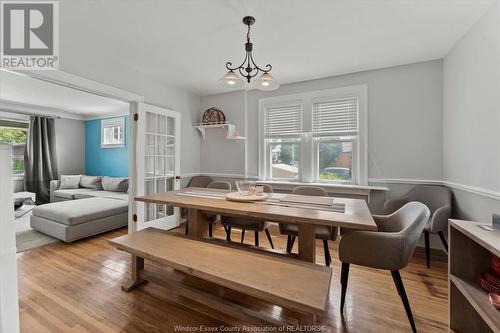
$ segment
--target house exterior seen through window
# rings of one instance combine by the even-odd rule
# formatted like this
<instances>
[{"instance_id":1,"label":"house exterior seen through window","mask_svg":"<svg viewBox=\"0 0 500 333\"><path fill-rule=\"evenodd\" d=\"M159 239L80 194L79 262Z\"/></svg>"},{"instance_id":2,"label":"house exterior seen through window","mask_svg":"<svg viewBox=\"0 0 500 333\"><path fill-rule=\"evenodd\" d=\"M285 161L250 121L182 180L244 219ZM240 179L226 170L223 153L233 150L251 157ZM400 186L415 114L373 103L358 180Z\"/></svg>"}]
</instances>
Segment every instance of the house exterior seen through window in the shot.
<instances>
[{"instance_id":1,"label":"house exterior seen through window","mask_svg":"<svg viewBox=\"0 0 500 333\"><path fill-rule=\"evenodd\" d=\"M28 134L29 123L25 122L8 120L4 120L0 119L0 144L6 144L11 145L12 149L12 174L15 176L20 176L24 175L24 155Z\"/></svg>"}]
</instances>

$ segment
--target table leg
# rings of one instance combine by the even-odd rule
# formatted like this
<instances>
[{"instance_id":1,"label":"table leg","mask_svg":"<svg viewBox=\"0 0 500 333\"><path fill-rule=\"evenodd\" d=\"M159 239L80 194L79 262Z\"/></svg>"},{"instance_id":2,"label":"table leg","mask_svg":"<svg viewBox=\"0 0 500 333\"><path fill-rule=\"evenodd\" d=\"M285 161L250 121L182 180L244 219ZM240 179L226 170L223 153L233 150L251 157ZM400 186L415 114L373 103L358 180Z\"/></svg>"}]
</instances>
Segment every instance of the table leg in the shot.
<instances>
[{"instance_id":1,"label":"table leg","mask_svg":"<svg viewBox=\"0 0 500 333\"><path fill-rule=\"evenodd\" d=\"M140 272L145 269L144 268L144 258L138 257L134 255L132 255L131 277L131 279L125 284L120 288L124 291L128 292L136 287L141 284L148 281L142 279L140 276Z\"/></svg>"},{"instance_id":2,"label":"table leg","mask_svg":"<svg viewBox=\"0 0 500 333\"><path fill-rule=\"evenodd\" d=\"M300 260L309 261L307 262L315 263L315 252L316 248L315 243L315 226L311 224L300 224L299 227L299 234L298 232L299 243L298 256Z\"/></svg>"},{"instance_id":3,"label":"table leg","mask_svg":"<svg viewBox=\"0 0 500 333\"><path fill-rule=\"evenodd\" d=\"M204 213L199 210L188 208L188 235L197 238L202 238L207 237L208 233L208 222Z\"/></svg>"}]
</instances>

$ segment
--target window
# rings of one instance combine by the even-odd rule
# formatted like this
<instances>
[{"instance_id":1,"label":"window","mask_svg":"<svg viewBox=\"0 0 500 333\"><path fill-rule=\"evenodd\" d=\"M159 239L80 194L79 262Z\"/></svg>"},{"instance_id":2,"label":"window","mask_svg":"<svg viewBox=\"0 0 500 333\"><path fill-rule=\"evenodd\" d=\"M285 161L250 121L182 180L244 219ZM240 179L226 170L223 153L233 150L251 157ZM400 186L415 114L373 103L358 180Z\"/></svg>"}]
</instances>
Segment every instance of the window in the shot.
<instances>
[{"instance_id":1,"label":"window","mask_svg":"<svg viewBox=\"0 0 500 333\"><path fill-rule=\"evenodd\" d=\"M125 120L123 116L118 118L104 119L101 122L101 147L108 148L120 147L124 147L125 129Z\"/></svg>"},{"instance_id":2,"label":"window","mask_svg":"<svg viewBox=\"0 0 500 333\"><path fill-rule=\"evenodd\" d=\"M299 104L291 103L287 105L270 106L266 109L265 118L265 148L269 161L268 177L273 179L290 180L298 180L300 167L299 163L300 140L302 129L302 106Z\"/></svg>"},{"instance_id":3,"label":"window","mask_svg":"<svg viewBox=\"0 0 500 333\"><path fill-rule=\"evenodd\" d=\"M293 181L309 183L319 183L323 182L338 183L366 184L367 178L366 165L367 161L366 128L366 85L348 87L259 100L260 117L259 178L263 180L286 181Z\"/></svg>"},{"instance_id":4,"label":"window","mask_svg":"<svg viewBox=\"0 0 500 333\"><path fill-rule=\"evenodd\" d=\"M24 151L25 151L28 134L28 130L29 124L28 122L5 120L0 120L0 144L7 144L12 145L12 172L14 176L20 176L24 175Z\"/></svg>"}]
</instances>

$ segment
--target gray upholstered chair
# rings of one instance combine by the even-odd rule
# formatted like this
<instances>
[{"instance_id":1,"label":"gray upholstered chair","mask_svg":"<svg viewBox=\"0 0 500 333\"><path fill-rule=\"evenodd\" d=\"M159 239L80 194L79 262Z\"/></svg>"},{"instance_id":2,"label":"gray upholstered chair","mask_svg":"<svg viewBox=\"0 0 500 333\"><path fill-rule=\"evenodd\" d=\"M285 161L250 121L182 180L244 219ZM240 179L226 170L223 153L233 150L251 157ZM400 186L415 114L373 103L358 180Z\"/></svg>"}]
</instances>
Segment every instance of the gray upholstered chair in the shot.
<instances>
[{"instance_id":1,"label":"gray upholstered chair","mask_svg":"<svg viewBox=\"0 0 500 333\"><path fill-rule=\"evenodd\" d=\"M424 229L426 262L428 269L430 266L430 253L429 234L431 233L438 234L446 251L448 251L448 246L443 232L448 228L448 220L451 214L452 204L452 197L451 192L448 188L441 186L421 185L417 185L404 196L400 198L392 199L385 202L384 207L385 214L390 214L398 209L408 202L415 201L425 204L430 210L431 216Z\"/></svg>"},{"instance_id":2,"label":"gray upholstered chair","mask_svg":"<svg viewBox=\"0 0 500 333\"><path fill-rule=\"evenodd\" d=\"M412 256L425 225L430 215L430 211L424 204L417 202L410 202L389 216L373 216L379 231L346 231L341 238L339 246L339 258L342 263L341 276L341 312L343 311L347 287L350 264L354 264L379 269L390 270L397 290L401 298L413 332L417 332L409 303L399 271L406 266Z\"/></svg>"},{"instance_id":3,"label":"gray upholstered chair","mask_svg":"<svg viewBox=\"0 0 500 333\"><path fill-rule=\"evenodd\" d=\"M259 232L264 230L266 234L268 240L272 248L274 249L274 247L269 230L268 229L270 222L261 220L253 219L242 218L232 217L226 217L222 216L221 219L222 224L225 228L227 236L227 241L230 242L231 240L231 228L242 229L241 239L241 243L244 243L245 231L250 230L254 231L255 239L255 246L259 246ZM273 193L273 188L269 185L263 183L264 192L269 193Z\"/></svg>"},{"instance_id":4,"label":"gray upholstered chair","mask_svg":"<svg viewBox=\"0 0 500 333\"><path fill-rule=\"evenodd\" d=\"M212 182L212 178L207 176L193 176L189 181L186 187L196 187L205 188ZM188 213L188 212L187 208L182 208L181 211L181 217L187 219ZM185 234L186 236L188 233L188 223L186 223Z\"/></svg>"},{"instance_id":5,"label":"gray upholstered chair","mask_svg":"<svg viewBox=\"0 0 500 333\"><path fill-rule=\"evenodd\" d=\"M316 226L315 229L316 235L316 239L319 239L323 240L324 251L325 255L325 262L326 266L330 266L332 260L330 254L328 246L328 240L336 240L338 233L338 227ZM294 224L286 224L280 223L279 225L280 233L288 236L287 243L287 252L291 252L295 241L295 239L298 235L298 225ZM298 186L293 190L293 194L301 195L316 196L328 196L328 194L324 188L316 186Z\"/></svg>"},{"instance_id":6,"label":"gray upholstered chair","mask_svg":"<svg viewBox=\"0 0 500 333\"><path fill-rule=\"evenodd\" d=\"M223 181L211 181L207 186L207 188L216 189L231 190L231 185L229 182ZM208 214L206 215L208 222L209 220L209 237L212 237L213 233L213 224L217 222L218 215Z\"/></svg>"}]
</instances>

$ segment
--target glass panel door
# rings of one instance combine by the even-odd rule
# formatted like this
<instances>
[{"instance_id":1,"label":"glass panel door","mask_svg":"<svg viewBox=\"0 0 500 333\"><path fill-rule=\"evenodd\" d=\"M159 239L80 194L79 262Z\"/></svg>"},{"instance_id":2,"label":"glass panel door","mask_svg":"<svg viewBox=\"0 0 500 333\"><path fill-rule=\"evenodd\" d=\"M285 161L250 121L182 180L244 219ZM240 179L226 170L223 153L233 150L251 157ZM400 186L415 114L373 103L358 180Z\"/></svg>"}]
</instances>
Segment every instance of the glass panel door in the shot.
<instances>
[{"instance_id":1,"label":"glass panel door","mask_svg":"<svg viewBox=\"0 0 500 333\"><path fill-rule=\"evenodd\" d=\"M175 178L179 173L179 155L178 138L180 126L179 122L180 118L179 113L144 104L139 104L138 110L139 117L137 129L137 195L146 195L163 193L174 190L179 188L179 180ZM137 202L137 230L151 226L170 230L178 224L178 209L163 204L141 203Z\"/></svg>"}]
</instances>

